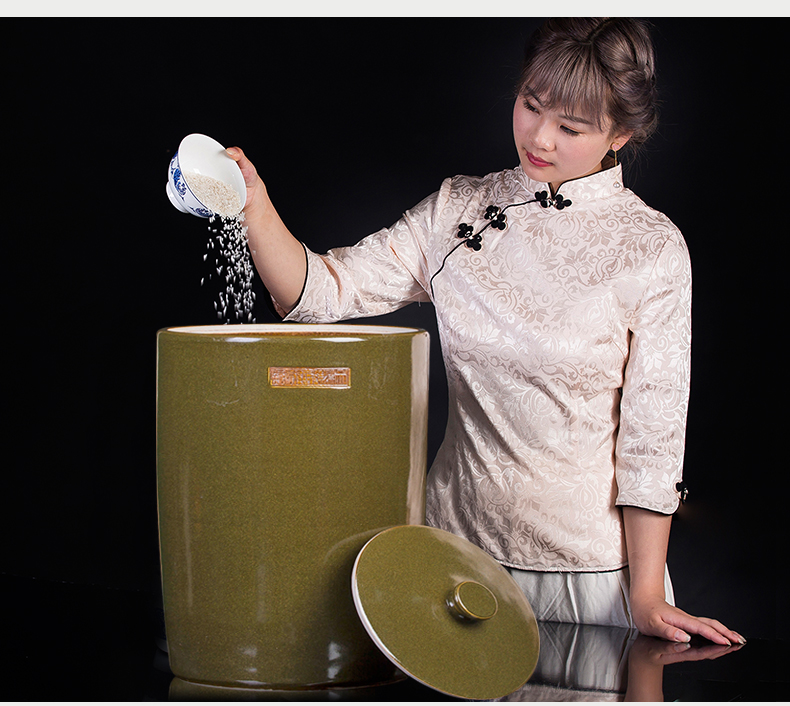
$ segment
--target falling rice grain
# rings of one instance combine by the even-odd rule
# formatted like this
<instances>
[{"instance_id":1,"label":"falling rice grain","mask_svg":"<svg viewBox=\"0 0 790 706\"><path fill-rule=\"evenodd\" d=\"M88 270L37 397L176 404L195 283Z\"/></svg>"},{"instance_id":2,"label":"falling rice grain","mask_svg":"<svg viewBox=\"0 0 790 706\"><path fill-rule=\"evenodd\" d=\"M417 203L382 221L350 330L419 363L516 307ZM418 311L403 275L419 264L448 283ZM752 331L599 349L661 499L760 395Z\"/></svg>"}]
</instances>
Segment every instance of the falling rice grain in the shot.
<instances>
[{"instance_id":1,"label":"falling rice grain","mask_svg":"<svg viewBox=\"0 0 790 706\"><path fill-rule=\"evenodd\" d=\"M215 254L213 269L219 275L224 273L225 291L218 291L215 306L218 319L224 319L225 323L230 323L233 318L238 322L255 323L254 310L255 294L252 289L254 270L247 242L247 228L243 225L244 217L243 212L233 216L215 215L208 220L213 225L219 218L220 228L209 227L210 236L208 246L209 251L213 250Z\"/></svg>"}]
</instances>

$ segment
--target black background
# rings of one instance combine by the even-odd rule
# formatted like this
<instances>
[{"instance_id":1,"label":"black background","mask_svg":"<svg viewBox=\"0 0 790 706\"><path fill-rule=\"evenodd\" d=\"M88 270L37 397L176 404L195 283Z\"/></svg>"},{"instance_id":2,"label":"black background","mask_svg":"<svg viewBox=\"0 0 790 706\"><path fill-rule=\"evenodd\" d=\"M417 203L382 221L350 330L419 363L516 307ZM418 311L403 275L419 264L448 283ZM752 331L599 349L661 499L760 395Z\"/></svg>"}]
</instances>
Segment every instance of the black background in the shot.
<instances>
[{"instance_id":1,"label":"black background","mask_svg":"<svg viewBox=\"0 0 790 706\"><path fill-rule=\"evenodd\" d=\"M200 287L208 236L207 222L174 210L164 193L168 163L183 136L196 131L244 148L259 169L283 218L296 235L317 251L354 242L392 221L455 173L483 174L517 164L511 133L512 92L524 43L538 19L271 19L6 20L3 25L3 115L11 126L2 145L6 306L4 400L6 424L0 515L2 574L156 594L158 577L155 483L155 333L164 326L215 324L212 286ZM782 275L786 246L781 169L787 142L786 110L775 106L786 75L786 58L778 59L788 25L780 19L653 19L663 105L661 128L641 159L627 166L626 181L647 203L668 215L686 235L694 268L693 372L685 473L691 496L675 517L669 560L679 604L692 612L718 617L748 637L778 638L786 627L786 590L776 578L786 562L786 453ZM434 454L443 432L446 393L436 344L432 372L430 452ZM423 304L383 318L386 322L434 329L431 307ZM275 321L262 302L256 312L258 322Z\"/></svg>"}]
</instances>

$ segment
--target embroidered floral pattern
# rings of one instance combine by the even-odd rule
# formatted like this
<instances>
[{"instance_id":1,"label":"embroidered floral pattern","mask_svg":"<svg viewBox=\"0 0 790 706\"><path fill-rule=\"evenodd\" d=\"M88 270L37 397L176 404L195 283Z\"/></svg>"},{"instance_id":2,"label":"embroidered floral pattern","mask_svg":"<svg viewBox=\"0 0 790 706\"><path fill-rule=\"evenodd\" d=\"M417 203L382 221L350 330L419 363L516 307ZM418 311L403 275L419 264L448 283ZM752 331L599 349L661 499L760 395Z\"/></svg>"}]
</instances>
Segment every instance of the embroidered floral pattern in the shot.
<instances>
[{"instance_id":1,"label":"embroidered floral pattern","mask_svg":"<svg viewBox=\"0 0 790 706\"><path fill-rule=\"evenodd\" d=\"M626 563L619 505L634 505L666 513L676 510L683 455L689 377L691 269L686 246L676 226L622 186L620 166L562 185L561 208L543 208L538 201L509 208L506 230L486 229L480 249L458 248L433 283L433 296L449 384L448 432L428 478L427 522L468 538L505 564L526 569L591 571L619 568ZM381 314L411 302L431 299L429 281L454 246L497 216L487 205L507 206L530 200L547 185L533 182L518 168L478 178L455 176L391 227L380 230L353 247L334 249L322 257L308 250L308 277L303 298L288 319L317 323Z\"/></svg>"}]
</instances>

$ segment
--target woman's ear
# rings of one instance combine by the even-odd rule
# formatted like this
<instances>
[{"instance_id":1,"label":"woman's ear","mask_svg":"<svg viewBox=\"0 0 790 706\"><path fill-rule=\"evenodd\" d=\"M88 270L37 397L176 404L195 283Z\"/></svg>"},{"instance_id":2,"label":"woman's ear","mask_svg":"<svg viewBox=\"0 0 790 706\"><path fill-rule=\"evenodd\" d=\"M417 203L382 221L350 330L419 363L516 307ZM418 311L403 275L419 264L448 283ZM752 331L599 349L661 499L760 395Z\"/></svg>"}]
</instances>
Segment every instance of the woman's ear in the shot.
<instances>
[{"instance_id":1,"label":"woman's ear","mask_svg":"<svg viewBox=\"0 0 790 706\"><path fill-rule=\"evenodd\" d=\"M627 133L613 137L611 145L611 149L616 152L623 148L630 139L634 133Z\"/></svg>"}]
</instances>

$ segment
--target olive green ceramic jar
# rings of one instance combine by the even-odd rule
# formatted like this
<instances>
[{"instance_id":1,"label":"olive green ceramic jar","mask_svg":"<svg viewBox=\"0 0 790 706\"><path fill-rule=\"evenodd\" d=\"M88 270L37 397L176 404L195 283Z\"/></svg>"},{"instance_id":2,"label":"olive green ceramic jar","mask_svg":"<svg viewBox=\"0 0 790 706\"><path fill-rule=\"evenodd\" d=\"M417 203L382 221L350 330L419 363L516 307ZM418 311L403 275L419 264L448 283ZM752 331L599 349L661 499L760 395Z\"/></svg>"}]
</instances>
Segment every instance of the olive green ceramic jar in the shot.
<instances>
[{"instance_id":1,"label":"olive green ceramic jar","mask_svg":"<svg viewBox=\"0 0 790 706\"><path fill-rule=\"evenodd\" d=\"M277 689L318 688L386 682L399 674L368 637L355 610L350 586L355 557L366 542L385 527L424 522L429 334L420 330L371 326L276 324L171 328L157 332L157 469L161 559L166 628L171 668L179 679L206 684Z\"/></svg>"}]
</instances>

